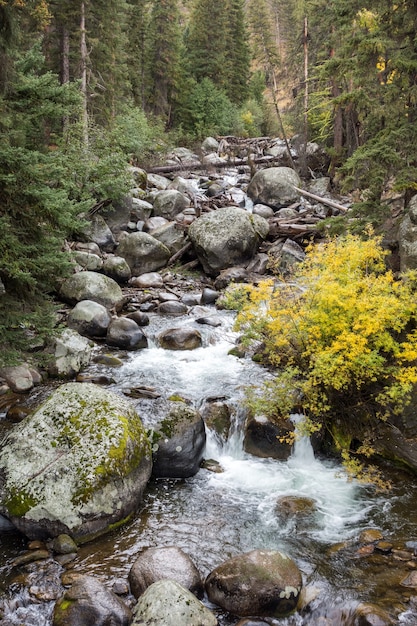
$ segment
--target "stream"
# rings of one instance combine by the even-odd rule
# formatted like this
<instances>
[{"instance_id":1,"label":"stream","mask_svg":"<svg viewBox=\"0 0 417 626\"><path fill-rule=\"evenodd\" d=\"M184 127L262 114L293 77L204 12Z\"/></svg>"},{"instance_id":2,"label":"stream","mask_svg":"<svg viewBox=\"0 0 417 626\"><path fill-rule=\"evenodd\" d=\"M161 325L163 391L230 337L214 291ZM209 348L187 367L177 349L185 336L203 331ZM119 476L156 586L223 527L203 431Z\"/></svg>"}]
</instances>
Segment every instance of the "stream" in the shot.
<instances>
[{"instance_id":1,"label":"stream","mask_svg":"<svg viewBox=\"0 0 417 626\"><path fill-rule=\"evenodd\" d=\"M417 565L417 561L403 561L385 553L361 554L358 539L363 529L378 528L395 549L412 546L417 538L416 486L411 477L398 471L394 472L394 488L390 493L376 494L370 487L348 480L340 466L331 461L315 458L309 439L298 439L287 462L256 458L243 451L242 422L246 417L241 403L245 386L262 381L269 374L253 361L228 354L238 337L233 330L234 314L206 307L205 315L214 315L221 325L216 328L195 323L195 319L201 316L202 308L181 318L153 317L146 331L149 342L148 349L123 354L123 366L110 368L94 362L87 371L93 375L106 375L114 381L108 387L121 394L126 389L145 385L158 390L161 397L132 399L146 427L151 429L170 395L179 394L200 409L207 399L220 398L227 402L234 420L227 442L208 430L205 459L215 459L224 470L220 474L202 468L194 477L183 480L158 479L149 483L141 509L129 523L117 531L81 547L71 567L80 572L94 575L111 585L115 579L125 579L136 556L144 547L177 545L190 555L203 576L227 558L256 548L277 549L289 554L301 569L305 585L314 595L308 611L269 623L287 626L351 624L349 614L359 602L370 602L387 611L396 624L417 624L417 610L411 599L415 590L400 585L401 580ZM1 535L0 586L3 596L1 625L51 626L54 601L34 601L26 586L18 586L23 568L12 568L12 559L26 549L26 540L18 534L3 531ZM198 327L203 336L203 347L192 351L165 351L158 346L155 338L162 329L181 325ZM275 507L278 498L286 495L314 499L313 514L300 518L280 519ZM239 621L207 603L223 626L232 626Z\"/></svg>"}]
</instances>

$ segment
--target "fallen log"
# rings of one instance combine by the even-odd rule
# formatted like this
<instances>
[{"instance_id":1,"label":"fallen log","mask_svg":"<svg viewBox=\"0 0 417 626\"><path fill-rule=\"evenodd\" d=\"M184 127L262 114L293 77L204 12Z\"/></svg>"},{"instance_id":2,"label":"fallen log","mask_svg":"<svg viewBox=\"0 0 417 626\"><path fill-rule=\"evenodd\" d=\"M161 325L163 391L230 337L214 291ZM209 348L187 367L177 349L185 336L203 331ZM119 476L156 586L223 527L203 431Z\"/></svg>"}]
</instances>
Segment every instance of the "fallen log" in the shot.
<instances>
[{"instance_id":1,"label":"fallen log","mask_svg":"<svg viewBox=\"0 0 417 626\"><path fill-rule=\"evenodd\" d=\"M332 200L318 196L317 195L299 188L294 186L293 186L296 191L309 198L316 200L316 201L331 207L339 210L345 212L349 211L349 207L346 207Z\"/></svg>"},{"instance_id":2,"label":"fallen log","mask_svg":"<svg viewBox=\"0 0 417 626\"><path fill-rule=\"evenodd\" d=\"M169 266L173 264L178 260L192 247L192 243L188 242L176 253L172 256L170 258L168 261L167 265Z\"/></svg>"},{"instance_id":3,"label":"fallen log","mask_svg":"<svg viewBox=\"0 0 417 626\"><path fill-rule=\"evenodd\" d=\"M146 168L148 173L167 173L183 171L198 170L214 168L223 169L221 168L236 167L246 165L250 167L251 163L259 164L272 163L278 161L285 161L285 155L280 157L269 156L241 158L230 158L226 161L212 162L186 162L178 164L165 165Z\"/></svg>"}]
</instances>

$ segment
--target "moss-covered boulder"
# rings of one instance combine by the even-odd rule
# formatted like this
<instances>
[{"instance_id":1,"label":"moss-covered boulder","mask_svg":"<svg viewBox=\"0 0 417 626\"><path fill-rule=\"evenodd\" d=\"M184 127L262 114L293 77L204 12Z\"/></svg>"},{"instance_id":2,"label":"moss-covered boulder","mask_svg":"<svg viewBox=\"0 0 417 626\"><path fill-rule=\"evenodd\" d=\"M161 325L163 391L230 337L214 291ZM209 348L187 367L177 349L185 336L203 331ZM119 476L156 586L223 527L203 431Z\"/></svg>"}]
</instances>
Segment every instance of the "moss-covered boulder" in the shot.
<instances>
[{"instance_id":1,"label":"moss-covered boulder","mask_svg":"<svg viewBox=\"0 0 417 626\"><path fill-rule=\"evenodd\" d=\"M0 453L0 482L1 512L13 522L15 526L30 538L45 538L67 533L79 542L88 540L119 525L136 510L140 502L152 469L150 445L140 418L128 400L91 383L69 383L59 387L38 410L16 426L3 441Z\"/></svg>"}]
</instances>

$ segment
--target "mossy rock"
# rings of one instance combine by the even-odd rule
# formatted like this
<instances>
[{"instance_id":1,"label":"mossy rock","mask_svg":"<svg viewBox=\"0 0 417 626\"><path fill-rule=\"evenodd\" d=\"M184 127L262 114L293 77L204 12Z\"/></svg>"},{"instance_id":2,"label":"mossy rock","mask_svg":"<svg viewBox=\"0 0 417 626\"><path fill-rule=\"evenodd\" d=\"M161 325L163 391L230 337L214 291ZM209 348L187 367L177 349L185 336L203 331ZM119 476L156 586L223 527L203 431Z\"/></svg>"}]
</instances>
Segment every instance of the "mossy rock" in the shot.
<instances>
[{"instance_id":1,"label":"mossy rock","mask_svg":"<svg viewBox=\"0 0 417 626\"><path fill-rule=\"evenodd\" d=\"M43 538L65 533L79 541L84 541L113 528L131 515L136 510L151 473L151 457L150 444L140 418L128 400L93 383L68 383L58 388L39 409L14 428L5 439L0 454L0 491L2 504L1 512L12 520L17 527L30 538Z\"/></svg>"}]
</instances>

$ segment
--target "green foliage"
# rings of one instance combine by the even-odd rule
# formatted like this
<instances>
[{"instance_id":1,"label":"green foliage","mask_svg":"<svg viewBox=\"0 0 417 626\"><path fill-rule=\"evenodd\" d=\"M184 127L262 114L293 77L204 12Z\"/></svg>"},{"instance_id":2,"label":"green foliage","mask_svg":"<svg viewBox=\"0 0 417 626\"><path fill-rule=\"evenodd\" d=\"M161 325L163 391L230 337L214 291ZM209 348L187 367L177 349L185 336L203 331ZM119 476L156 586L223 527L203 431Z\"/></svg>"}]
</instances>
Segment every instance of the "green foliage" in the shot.
<instances>
[{"instance_id":1,"label":"green foliage","mask_svg":"<svg viewBox=\"0 0 417 626\"><path fill-rule=\"evenodd\" d=\"M203 78L200 83L195 83L190 89L187 99L183 103L183 113L180 113L178 118L184 130L193 134L198 138L202 138L209 135L224 134L228 134L232 133L238 124L238 111L228 98L225 92L215 86L215 84L208 78ZM186 111L188 115L183 115Z\"/></svg>"},{"instance_id":2,"label":"green foliage","mask_svg":"<svg viewBox=\"0 0 417 626\"><path fill-rule=\"evenodd\" d=\"M274 417L287 417L291 411L302 412L313 431L324 424L330 433L339 420L346 423L352 439L365 428L394 414L399 414L408 403L417 380L417 336L416 321L417 307L414 290L416 277L410 274L398 282L385 266L385 253L380 244L380 239L372 236L365 241L354 235L349 235L311 249L305 262L295 270L291 282L281 283L266 281L250 291L250 301L244 305L238 317L238 327L251 337L264 342L267 360L277 371L275 379L251 394L251 405Z\"/></svg>"}]
</instances>

